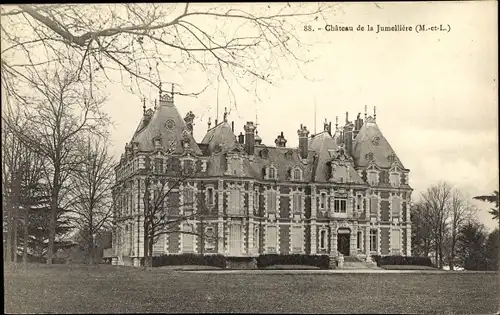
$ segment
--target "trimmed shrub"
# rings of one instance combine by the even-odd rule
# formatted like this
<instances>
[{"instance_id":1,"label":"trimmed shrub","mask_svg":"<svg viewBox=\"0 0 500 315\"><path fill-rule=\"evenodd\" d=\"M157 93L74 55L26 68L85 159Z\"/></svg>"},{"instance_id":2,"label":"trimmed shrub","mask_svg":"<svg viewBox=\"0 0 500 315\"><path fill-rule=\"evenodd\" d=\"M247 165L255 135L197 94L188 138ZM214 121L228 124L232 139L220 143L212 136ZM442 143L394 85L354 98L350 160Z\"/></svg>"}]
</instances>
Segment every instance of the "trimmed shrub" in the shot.
<instances>
[{"instance_id":1,"label":"trimmed shrub","mask_svg":"<svg viewBox=\"0 0 500 315\"><path fill-rule=\"evenodd\" d=\"M226 263L226 268L231 269L256 269L257 267L257 259L254 257L225 257Z\"/></svg>"},{"instance_id":2,"label":"trimmed shrub","mask_svg":"<svg viewBox=\"0 0 500 315\"><path fill-rule=\"evenodd\" d=\"M153 256L152 265L154 267L166 266L179 265L197 265L210 266L224 268L226 267L226 261L223 255L212 255L190 254L181 254L179 255L171 255Z\"/></svg>"},{"instance_id":3,"label":"trimmed shrub","mask_svg":"<svg viewBox=\"0 0 500 315\"><path fill-rule=\"evenodd\" d=\"M321 269L328 269L330 264L330 257L327 255L314 255L292 254L287 255L273 254L266 254L260 255L257 259L257 264L258 268L262 268L275 265L305 265L318 267Z\"/></svg>"},{"instance_id":4,"label":"trimmed shrub","mask_svg":"<svg viewBox=\"0 0 500 315\"><path fill-rule=\"evenodd\" d=\"M430 257L407 256L378 256L378 262L375 258L375 262L376 260L378 266L389 265L410 265L427 266L432 267L432 263Z\"/></svg>"}]
</instances>

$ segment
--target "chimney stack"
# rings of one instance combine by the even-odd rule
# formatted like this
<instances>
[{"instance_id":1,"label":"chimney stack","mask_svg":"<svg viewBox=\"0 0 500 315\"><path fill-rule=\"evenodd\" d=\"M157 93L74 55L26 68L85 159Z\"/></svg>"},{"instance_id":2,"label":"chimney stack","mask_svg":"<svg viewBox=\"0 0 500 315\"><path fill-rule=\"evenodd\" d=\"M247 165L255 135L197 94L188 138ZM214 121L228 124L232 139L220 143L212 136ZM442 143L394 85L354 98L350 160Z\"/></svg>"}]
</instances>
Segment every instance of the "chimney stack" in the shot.
<instances>
[{"instance_id":1,"label":"chimney stack","mask_svg":"<svg viewBox=\"0 0 500 315\"><path fill-rule=\"evenodd\" d=\"M308 138L309 132L306 127L301 124L300 128L297 132L297 133L299 137L299 152L302 159L307 159L308 153Z\"/></svg>"},{"instance_id":2,"label":"chimney stack","mask_svg":"<svg viewBox=\"0 0 500 315\"><path fill-rule=\"evenodd\" d=\"M255 133L255 127L253 123L254 122L248 122L244 125L245 135L245 149L248 155L252 155L254 154L255 136L254 131Z\"/></svg>"},{"instance_id":3,"label":"chimney stack","mask_svg":"<svg viewBox=\"0 0 500 315\"><path fill-rule=\"evenodd\" d=\"M185 123L186 123L186 127L189 133L192 135L193 133L194 120L195 116L192 111L189 111L184 119Z\"/></svg>"},{"instance_id":4,"label":"chimney stack","mask_svg":"<svg viewBox=\"0 0 500 315\"><path fill-rule=\"evenodd\" d=\"M244 144L244 136L241 131L239 136L238 134L238 143L243 144Z\"/></svg>"},{"instance_id":5,"label":"chimney stack","mask_svg":"<svg viewBox=\"0 0 500 315\"><path fill-rule=\"evenodd\" d=\"M348 155L352 155L352 151L353 135L353 127L354 127L352 123L348 123L344 128L344 141L345 149Z\"/></svg>"},{"instance_id":6,"label":"chimney stack","mask_svg":"<svg viewBox=\"0 0 500 315\"><path fill-rule=\"evenodd\" d=\"M285 147L286 145L287 140L284 137L283 132L281 132L281 134L275 139L275 143L277 147Z\"/></svg>"},{"instance_id":7,"label":"chimney stack","mask_svg":"<svg viewBox=\"0 0 500 315\"><path fill-rule=\"evenodd\" d=\"M234 134L234 121L232 121L231 124L232 131Z\"/></svg>"}]
</instances>

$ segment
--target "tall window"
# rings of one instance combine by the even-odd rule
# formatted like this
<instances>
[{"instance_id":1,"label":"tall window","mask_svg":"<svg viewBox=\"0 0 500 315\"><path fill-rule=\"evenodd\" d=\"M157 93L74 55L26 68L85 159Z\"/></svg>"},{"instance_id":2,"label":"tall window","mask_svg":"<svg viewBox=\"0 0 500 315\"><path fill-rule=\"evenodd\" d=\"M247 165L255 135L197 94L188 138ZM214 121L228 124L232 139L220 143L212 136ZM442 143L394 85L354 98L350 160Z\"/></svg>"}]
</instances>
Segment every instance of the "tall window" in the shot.
<instances>
[{"instance_id":1,"label":"tall window","mask_svg":"<svg viewBox=\"0 0 500 315\"><path fill-rule=\"evenodd\" d=\"M335 198L334 203L334 212L339 213L346 213L346 207L347 201L346 197L338 197L340 198Z\"/></svg>"},{"instance_id":2,"label":"tall window","mask_svg":"<svg viewBox=\"0 0 500 315\"><path fill-rule=\"evenodd\" d=\"M356 205L356 209L359 210L361 210L363 201L362 198L362 196L361 195L357 195Z\"/></svg>"},{"instance_id":3,"label":"tall window","mask_svg":"<svg viewBox=\"0 0 500 315\"><path fill-rule=\"evenodd\" d=\"M155 173L162 174L164 172L163 165L163 158L155 158L154 171Z\"/></svg>"},{"instance_id":4,"label":"tall window","mask_svg":"<svg viewBox=\"0 0 500 315\"><path fill-rule=\"evenodd\" d=\"M326 230L321 230L320 233L320 249L326 249L327 245L327 238L326 240L327 235Z\"/></svg>"},{"instance_id":5,"label":"tall window","mask_svg":"<svg viewBox=\"0 0 500 315\"><path fill-rule=\"evenodd\" d=\"M323 210L327 208L327 196L325 192L322 192L320 195L320 205L319 205L321 210Z\"/></svg>"},{"instance_id":6,"label":"tall window","mask_svg":"<svg viewBox=\"0 0 500 315\"><path fill-rule=\"evenodd\" d=\"M272 253L277 253L277 227L273 226L268 226L267 229L266 238L267 252Z\"/></svg>"},{"instance_id":7,"label":"tall window","mask_svg":"<svg viewBox=\"0 0 500 315\"><path fill-rule=\"evenodd\" d=\"M185 215L191 215L194 207L194 192L192 188L190 187L185 186L183 190L183 206L185 213L186 211Z\"/></svg>"},{"instance_id":8,"label":"tall window","mask_svg":"<svg viewBox=\"0 0 500 315\"><path fill-rule=\"evenodd\" d=\"M393 197L392 200L392 216L394 217L398 217L400 216L401 208L401 200L397 197Z\"/></svg>"},{"instance_id":9,"label":"tall window","mask_svg":"<svg viewBox=\"0 0 500 315\"><path fill-rule=\"evenodd\" d=\"M302 227L298 226L293 226L292 229L291 233L292 253L300 253L302 252L303 238L303 234Z\"/></svg>"},{"instance_id":10,"label":"tall window","mask_svg":"<svg viewBox=\"0 0 500 315\"><path fill-rule=\"evenodd\" d=\"M275 213L276 211L276 191L271 190L267 192L267 209L268 213Z\"/></svg>"},{"instance_id":11,"label":"tall window","mask_svg":"<svg viewBox=\"0 0 500 315\"><path fill-rule=\"evenodd\" d=\"M371 229L370 232L370 251L373 252L377 252L377 230L375 229Z\"/></svg>"},{"instance_id":12,"label":"tall window","mask_svg":"<svg viewBox=\"0 0 500 315\"><path fill-rule=\"evenodd\" d=\"M258 189L255 189L254 194L253 200L254 204L254 209L258 210L259 208L259 193Z\"/></svg>"},{"instance_id":13,"label":"tall window","mask_svg":"<svg viewBox=\"0 0 500 315\"><path fill-rule=\"evenodd\" d=\"M292 200L293 208L293 214L301 214L302 204L302 197L301 193L297 192L296 191L293 195L293 202Z\"/></svg>"},{"instance_id":14,"label":"tall window","mask_svg":"<svg viewBox=\"0 0 500 315\"><path fill-rule=\"evenodd\" d=\"M215 237L215 231L214 227L210 226L205 228L205 234L204 245L206 250L211 250L215 249L215 240L214 235Z\"/></svg>"},{"instance_id":15,"label":"tall window","mask_svg":"<svg viewBox=\"0 0 500 315\"><path fill-rule=\"evenodd\" d=\"M182 241L182 248L183 252L188 253L194 252L194 234L189 234L194 232L193 231L192 227L188 224L184 224L183 226Z\"/></svg>"},{"instance_id":16,"label":"tall window","mask_svg":"<svg viewBox=\"0 0 500 315\"><path fill-rule=\"evenodd\" d=\"M370 202L371 215L374 216L378 215L378 197L376 196L372 196Z\"/></svg>"},{"instance_id":17,"label":"tall window","mask_svg":"<svg viewBox=\"0 0 500 315\"><path fill-rule=\"evenodd\" d=\"M207 205L209 206L213 206L215 202L214 193L214 189L213 187L209 187L206 189Z\"/></svg>"},{"instance_id":18,"label":"tall window","mask_svg":"<svg viewBox=\"0 0 500 315\"><path fill-rule=\"evenodd\" d=\"M235 188L230 190L230 197L229 212L232 214L240 214L241 211L240 194L241 193L239 189Z\"/></svg>"},{"instance_id":19,"label":"tall window","mask_svg":"<svg viewBox=\"0 0 500 315\"><path fill-rule=\"evenodd\" d=\"M398 253L401 249L401 234L399 229L393 229L391 235L391 243L392 251Z\"/></svg>"},{"instance_id":20,"label":"tall window","mask_svg":"<svg viewBox=\"0 0 500 315\"><path fill-rule=\"evenodd\" d=\"M254 234L253 236L254 240L254 244L253 244L255 249L259 249L260 239L260 231L258 226L257 225L254 229Z\"/></svg>"},{"instance_id":21,"label":"tall window","mask_svg":"<svg viewBox=\"0 0 500 315\"><path fill-rule=\"evenodd\" d=\"M362 233L363 232L359 231L357 233L357 249L361 249L362 248L361 244L362 246Z\"/></svg>"}]
</instances>

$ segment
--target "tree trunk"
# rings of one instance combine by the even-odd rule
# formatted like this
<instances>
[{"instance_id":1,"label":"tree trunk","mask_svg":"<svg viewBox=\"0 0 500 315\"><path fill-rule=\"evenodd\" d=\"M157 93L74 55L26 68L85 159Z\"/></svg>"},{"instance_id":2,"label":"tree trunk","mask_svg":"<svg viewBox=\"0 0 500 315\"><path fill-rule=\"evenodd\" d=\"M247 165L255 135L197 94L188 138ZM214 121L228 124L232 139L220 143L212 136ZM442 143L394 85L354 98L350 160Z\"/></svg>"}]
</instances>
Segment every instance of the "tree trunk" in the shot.
<instances>
[{"instance_id":1,"label":"tree trunk","mask_svg":"<svg viewBox=\"0 0 500 315\"><path fill-rule=\"evenodd\" d=\"M54 184L51 199L50 223L49 226L49 238L47 254L47 264L52 264L53 256L55 252L55 237L56 233L57 211L58 202L59 188ZM53 177L57 179L59 175L57 171Z\"/></svg>"},{"instance_id":2,"label":"tree trunk","mask_svg":"<svg viewBox=\"0 0 500 315\"><path fill-rule=\"evenodd\" d=\"M24 244L23 249L23 263L26 268L27 266L27 262L28 258L27 258L29 239L29 207L25 207L24 216L23 235Z\"/></svg>"},{"instance_id":3,"label":"tree trunk","mask_svg":"<svg viewBox=\"0 0 500 315\"><path fill-rule=\"evenodd\" d=\"M153 237L150 237L149 241L148 262L148 268L151 268L152 266L153 247Z\"/></svg>"},{"instance_id":4,"label":"tree trunk","mask_svg":"<svg viewBox=\"0 0 500 315\"><path fill-rule=\"evenodd\" d=\"M12 260L12 226L11 213L12 205L9 203L6 208L7 208L6 214L7 230L7 236L5 248L6 253L5 254L5 261L9 264Z\"/></svg>"},{"instance_id":5,"label":"tree trunk","mask_svg":"<svg viewBox=\"0 0 500 315\"><path fill-rule=\"evenodd\" d=\"M18 262L18 254L17 256L18 250L18 221L19 223L18 216L18 204L16 199L16 208L13 214L13 223L12 221L13 227L13 262L16 263Z\"/></svg>"}]
</instances>

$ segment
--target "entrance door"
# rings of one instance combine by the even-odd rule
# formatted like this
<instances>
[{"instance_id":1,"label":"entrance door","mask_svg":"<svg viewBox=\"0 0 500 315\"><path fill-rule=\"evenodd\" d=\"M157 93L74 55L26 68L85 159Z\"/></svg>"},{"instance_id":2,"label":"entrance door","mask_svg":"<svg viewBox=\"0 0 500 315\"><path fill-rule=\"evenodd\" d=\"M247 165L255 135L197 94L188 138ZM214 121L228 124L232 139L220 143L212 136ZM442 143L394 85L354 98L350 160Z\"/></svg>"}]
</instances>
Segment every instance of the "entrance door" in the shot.
<instances>
[{"instance_id":1,"label":"entrance door","mask_svg":"<svg viewBox=\"0 0 500 315\"><path fill-rule=\"evenodd\" d=\"M338 241L337 248L338 252L344 255L345 256L349 256L350 248L350 234L338 234Z\"/></svg>"}]
</instances>

